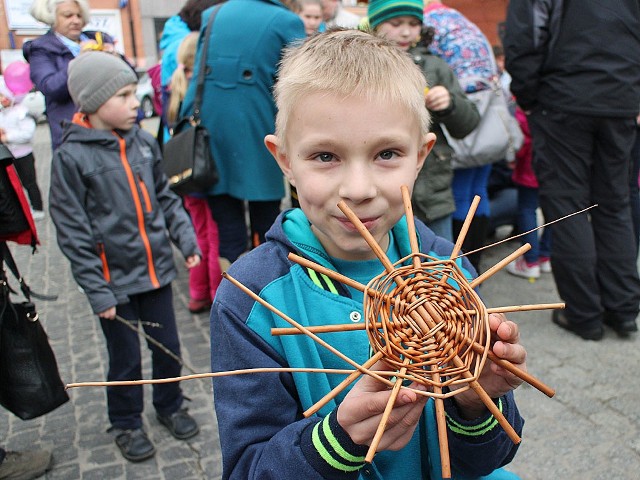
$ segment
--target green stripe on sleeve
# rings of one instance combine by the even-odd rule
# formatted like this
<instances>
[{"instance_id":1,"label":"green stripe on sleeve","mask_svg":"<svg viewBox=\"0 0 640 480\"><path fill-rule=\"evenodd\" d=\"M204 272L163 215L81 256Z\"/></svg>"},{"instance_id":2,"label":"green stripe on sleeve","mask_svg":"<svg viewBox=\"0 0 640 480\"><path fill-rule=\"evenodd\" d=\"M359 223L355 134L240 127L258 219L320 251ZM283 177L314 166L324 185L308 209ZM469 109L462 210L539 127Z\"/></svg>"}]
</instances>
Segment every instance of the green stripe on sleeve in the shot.
<instances>
[{"instance_id":1,"label":"green stripe on sleeve","mask_svg":"<svg viewBox=\"0 0 640 480\"><path fill-rule=\"evenodd\" d=\"M327 415L325 419L314 426L312 434L312 440L314 446L320 455L329 465L337 470L347 472L351 472L359 470L364 462L365 457L357 457L350 454L340 445L330 429ZM333 450L342 458L335 458L324 444L321 438L319 431L320 425L322 425L322 431ZM347 465L340 460L345 460L349 462L358 463L357 465Z\"/></svg>"},{"instance_id":2,"label":"green stripe on sleeve","mask_svg":"<svg viewBox=\"0 0 640 480\"><path fill-rule=\"evenodd\" d=\"M475 425L468 425L470 426L463 425L457 422L446 413L448 427L453 432L461 435L470 436L480 436L485 434L494 428L498 423L497 419L491 415L485 421ZM502 399L498 399L498 408L501 413L503 408Z\"/></svg>"}]
</instances>

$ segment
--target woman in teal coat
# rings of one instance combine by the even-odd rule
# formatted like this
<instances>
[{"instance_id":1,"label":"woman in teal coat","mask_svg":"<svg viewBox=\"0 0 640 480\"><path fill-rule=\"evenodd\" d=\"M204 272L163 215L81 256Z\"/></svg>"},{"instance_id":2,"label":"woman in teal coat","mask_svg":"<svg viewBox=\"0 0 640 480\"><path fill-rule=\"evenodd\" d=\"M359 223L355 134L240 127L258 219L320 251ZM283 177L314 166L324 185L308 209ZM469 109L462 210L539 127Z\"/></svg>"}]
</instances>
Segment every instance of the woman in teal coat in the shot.
<instances>
[{"instance_id":1,"label":"woman in teal coat","mask_svg":"<svg viewBox=\"0 0 640 480\"><path fill-rule=\"evenodd\" d=\"M305 38L304 26L300 18L277 0L230 0L223 4L217 15L209 38L204 40L202 32L214 7L204 11L196 62L199 66L203 43L208 40L209 46L201 111L202 122L211 134L212 151L220 174L220 181L207 193L212 214L219 227L220 243L220 256L233 261L250 246L245 219L245 200L249 208L251 244L255 245L264 241L264 235L279 213L280 202L284 195L284 181L280 170L263 143L264 137L275 130L276 108L271 94L282 49L296 40ZM192 113L196 82L193 81L184 100L182 112L185 116ZM193 76L197 78L199 68L197 65Z\"/></svg>"}]
</instances>

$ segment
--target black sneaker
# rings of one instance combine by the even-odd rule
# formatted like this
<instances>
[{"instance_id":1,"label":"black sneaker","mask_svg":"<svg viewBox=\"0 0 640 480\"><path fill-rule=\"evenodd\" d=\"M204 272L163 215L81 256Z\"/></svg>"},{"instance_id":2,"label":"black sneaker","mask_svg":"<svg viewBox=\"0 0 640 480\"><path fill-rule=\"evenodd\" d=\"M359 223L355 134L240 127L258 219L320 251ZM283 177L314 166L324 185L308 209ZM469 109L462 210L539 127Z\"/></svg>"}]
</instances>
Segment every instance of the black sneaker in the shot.
<instances>
[{"instance_id":1,"label":"black sneaker","mask_svg":"<svg viewBox=\"0 0 640 480\"><path fill-rule=\"evenodd\" d=\"M159 414L156 415L159 422L167 428L173 437L182 440L190 438L198 434L199 432L199 427L195 420L187 413L187 409L183 408L167 416L163 416Z\"/></svg>"},{"instance_id":2,"label":"black sneaker","mask_svg":"<svg viewBox=\"0 0 640 480\"><path fill-rule=\"evenodd\" d=\"M142 428L130 430L125 430L114 428L108 430L114 435L116 444L120 450L124 458L132 462L140 462L149 459L155 455L155 448Z\"/></svg>"},{"instance_id":3,"label":"black sneaker","mask_svg":"<svg viewBox=\"0 0 640 480\"><path fill-rule=\"evenodd\" d=\"M618 320L611 314L605 312L603 320L603 323L611 328L621 337L628 337L630 334L638 331L638 327L636 321L632 319Z\"/></svg>"},{"instance_id":4,"label":"black sneaker","mask_svg":"<svg viewBox=\"0 0 640 480\"><path fill-rule=\"evenodd\" d=\"M585 328L581 328L570 322L561 310L554 310L552 316L552 322L564 329L586 340L599 341L604 337L604 329L601 325Z\"/></svg>"},{"instance_id":5,"label":"black sneaker","mask_svg":"<svg viewBox=\"0 0 640 480\"><path fill-rule=\"evenodd\" d=\"M34 451L17 452L7 451L4 459L0 465L0 479L23 480L30 480L41 476L50 468L51 464L52 456L51 452L44 450L32 450Z\"/></svg>"}]
</instances>

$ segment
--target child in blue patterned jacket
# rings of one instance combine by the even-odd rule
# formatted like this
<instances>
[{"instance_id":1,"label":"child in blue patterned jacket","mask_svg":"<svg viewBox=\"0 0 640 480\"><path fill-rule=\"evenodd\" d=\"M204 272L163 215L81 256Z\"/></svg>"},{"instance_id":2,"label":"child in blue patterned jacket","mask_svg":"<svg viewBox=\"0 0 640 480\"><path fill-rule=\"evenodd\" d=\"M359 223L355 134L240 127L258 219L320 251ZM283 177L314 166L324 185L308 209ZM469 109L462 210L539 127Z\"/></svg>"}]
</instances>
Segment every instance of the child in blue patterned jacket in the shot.
<instances>
[{"instance_id":1,"label":"child in blue patterned jacket","mask_svg":"<svg viewBox=\"0 0 640 480\"><path fill-rule=\"evenodd\" d=\"M301 207L282 212L267 235L267 241L235 262L228 273L257 295L305 326L364 322L362 292L291 262L287 257L290 251L365 284L384 270L366 242L337 206L342 200L354 212L393 263L411 253L400 186L412 186L436 138L429 130L429 116L422 97L427 81L409 56L385 39L354 30L336 30L315 36L284 54L275 91L278 110L275 133L264 140L289 182L297 188ZM223 460L223 479L425 479L440 479L440 461L433 401L409 388L400 391L372 463L364 462L391 392L386 385L366 375L308 419L302 414L344 380L342 376L325 373L265 373L214 378L213 386ZM212 371L273 367L345 369L346 363L305 335L272 336L269 329L289 324L226 280L222 280L211 313ZM451 463L455 478L498 478L493 472L513 459L517 449L472 390L445 399ZM519 433L523 424L511 392L522 380L487 362L479 382ZM518 327L501 315L490 315L494 353L524 368L526 350L519 343ZM367 334L361 330L327 334L323 339L361 365L371 357ZM447 258L454 246L415 220L421 252ZM470 276L476 273L465 258L459 265ZM372 370L389 370L384 362L378 362Z\"/></svg>"}]
</instances>

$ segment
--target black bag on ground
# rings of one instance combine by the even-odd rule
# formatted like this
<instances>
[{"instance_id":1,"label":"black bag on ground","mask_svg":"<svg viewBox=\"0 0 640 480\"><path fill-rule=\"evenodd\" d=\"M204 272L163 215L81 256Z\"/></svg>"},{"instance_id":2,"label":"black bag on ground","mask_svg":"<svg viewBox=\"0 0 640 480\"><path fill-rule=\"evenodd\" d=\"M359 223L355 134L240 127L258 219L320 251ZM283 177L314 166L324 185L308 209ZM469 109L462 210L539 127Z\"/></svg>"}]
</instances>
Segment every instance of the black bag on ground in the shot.
<instances>
[{"instance_id":1,"label":"black bag on ground","mask_svg":"<svg viewBox=\"0 0 640 480\"><path fill-rule=\"evenodd\" d=\"M10 297L11 289L0 260L0 404L23 420L32 419L50 412L69 400L59 373L55 356L52 350L47 336L39 320L34 304L29 301L18 303L11 302ZM2 255L8 263L8 248L5 243L0 243ZM28 286L21 289L28 292Z\"/></svg>"},{"instance_id":2,"label":"black bag on ground","mask_svg":"<svg viewBox=\"0 0 640 480\"><path fill-rule=\"evenodd\" d=\"M218 181L218 174L215 162L210 149L210 137L208 131L198 122L192 125L189 119L182 119L173 130L173 136L163 147L163 169L168 178L171 189L177 193L184 194L206 191Z\"/></svg>"},{"instance_id":3,"label":"black bag on ground","mask_svg":"<svg viewBox=\"0 0 640 480\"><path fill-rule=\"evenodd\" d=\"M206 128L200 124L200 108L203 91L209 41L213 22L222 4L218 4L210 14L204 34L204 42L198 67L198 74L193 106L193 116L181 119L172 130L172 136L163 146L163 169L169 180L170 188L177 193L182 194L204 192L213 186L219 179L216 164L210 146L210 135Z\"/></svg>"}]
</instances>

